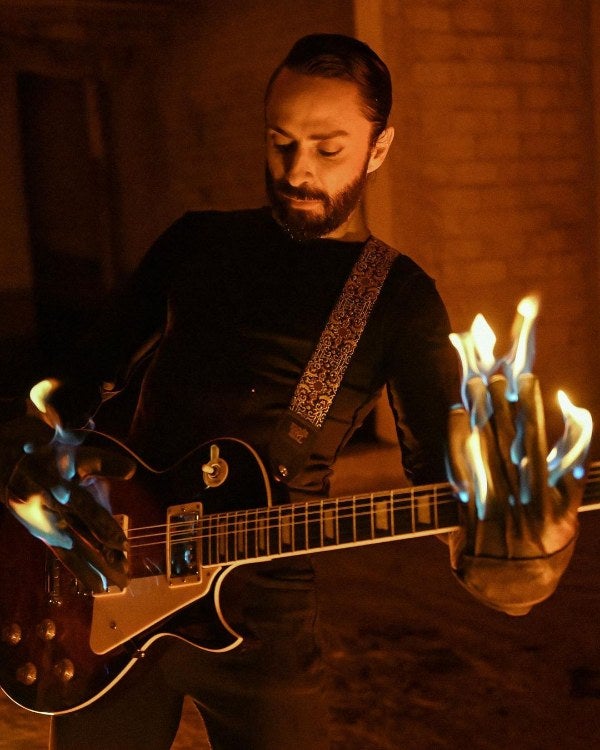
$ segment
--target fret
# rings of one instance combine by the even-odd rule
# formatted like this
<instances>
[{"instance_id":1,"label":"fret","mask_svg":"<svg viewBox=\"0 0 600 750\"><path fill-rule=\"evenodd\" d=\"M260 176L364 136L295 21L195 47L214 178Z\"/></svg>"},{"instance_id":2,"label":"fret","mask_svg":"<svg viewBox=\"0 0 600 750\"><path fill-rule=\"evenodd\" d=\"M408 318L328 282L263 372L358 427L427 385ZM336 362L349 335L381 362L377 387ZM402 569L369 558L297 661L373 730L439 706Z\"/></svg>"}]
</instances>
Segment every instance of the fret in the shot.
<instances>
[{"instance_id":1,"label":"fret","mask_svg":"<svg viewBox=\"0 0 600 750\"><path fill-rule=\"evenodd\" d=\"M384 536L388 537L390 532L389 511L389 503L387 499L380 499L374 502L374 529L375 533L373 538L380 538Z\"/></svg>"},{"instance_id":2,"label":"fret","mask_svg":"<svg viewBox=\"0 0 600 750\"><path fill-rule=\"evenodd\" d=\"M324 547L337 544L337 536L335 523L336 513L331 502L327 502L327 506L323 512L323 534L324 538L322 547Z\"/></svg>"},{"instance_id":3,"label":"fret","mask_svg":"<svg viewBox=\"0 0 600 750\"><path fill-rule=\"evenodd\" d=\"M246 559L256 558L258 555L257 542L257 517L258 513L257 509L254 509L246 511L246 520L247 524L246 535Z\"/></svg>"},{"instance_id":4,"label":"fret","mask_svg":"<svg viewBox=\"0 0 600 750\"><path fill-rule=\"evenodd\" d=\"M211 560L213 564L217 564L219 562L218 557L218 542L219 538L218 533L218 529L216 517L214 515L210 517L209 533L211 538L210 540L211 546Z\"/></svg>"},{"instance_id":5,"label":"fret","mask_svg":"<svg viewBox=\"0 0 600 750\"><path fill-rule=\"evenodd\" d=\"M370 541L372 538L371 498L357 498L355 501L355 541L360 542Z\"/></svg>"},{"instance_id":6,"label":"fret","mask_svg":"<svg viewBox=\"0 0 600 750\"><path fill-rule=\"evenodd\" d=\"M319 547L323 548L325 545L325 519L324 502L322 499L319 504Z\"/></svg>"},{"instance_id":7,"label":"fret","mask_svg":"<svg viewBox=\"0 0 600 750\"><path fill-rule=\"evenodd\" d=\"M308 516L307 505L305 504L297 504L292 507L293 515L293 548L295 551L308 550L307 520Z\"/></svg>"},{"instance_id":8,"label":"fret","mask_svg":"<svg viewBox=\"0 0 600 750\"><path fill-rule=\"evenodd\" d=\"M235 553L235 559L238 560L247 558L247 537L246 530L247 530L245 514L237 514L235 522L235 534L236 538Z\"/></svg>"},{"instance_id":9,"label":"fret","mask_svg":"<svg viewBox=\"0 0 600 750\"><path fill-rule=\"evenodd\" d=\"M237 512L227 514L227 536L226 553L227 555L226 562L233 562L236 560L237 542Z\"/></svg>"},{"instance_id":10,"label":"fret","mask_svg":"<svg viewBox=\"0 0 600 750\"><path fill-rule=\"evenodd\" d=\"M267 544L270 554L281 554L281 506L279 506L266 515Z\"/></svg>"},{"instance_id":11,"label":"fret","mask_svg":"<svg viewBox=\"0 0 600 750\"><path fill-rule=\"evenodd\" d=\"M352 498L343 498L338 502L337 511L338 543L342 544L346 544L354 541L354 516L353 507L354 503Z\"/></svg>"},{"instance_id":12,"label":"fret","mask_svg":"<svg viewBox=\"0 0 600 750\"><path fill-rule=\"evenodd\" d=\"M208 530L207 517L202 517L200 523L200 533L201 545L202 565L211 565L210 548L210 536Z\"/></svg>"},{"instance_id":13,"label":"fret","mask_svg":"<svg viewBox=\"0 0 600 750\"><path fill-rule=\"evenodd\" d=\"M280 552L290 551L293 547L293 530L291 517L293 513L293 506L287 508L285 513L281 507L279 512L280 520L280 543L279 548Z\"/></svg>"},{"instance_id":14,"label":"fret","mask_svg":"<svg viewBox=\"0 0 600 750\"><path fill-rule=\"evenodd\" d=\"M269 551L270 547L269 545L268 524L270 515L269 514L269 509L259 509L257 512L257 556L269 556Z\"/></svg>"},{"instance_id":15,"label":"fret","mask_svg":"<svg viewBox=\"0 0 600 750\"><path fill-rule=\"evenodd\" d=\"M227 539L225 547L225 552L226 556L225 561L229 563L236 561L236 546L237 542L236 523L236 519L235 514L229 513L227 514L226 529L227 529L226 533Z\"/></svg>"},{"instance_id":16,"label":"fret","mask_svg":"<svg viewBox=\"0 0 600 750\"><path fill-rule=\"evenodd\" d=\"M437 488L433 487L430 495L430 499L433 510L433 528L440 528L438 513L438 503Z\"/></svg>"},{"instance_id":17,"label":"fret","mask_svg":"<svg viewBox=\"0 0 600 750\"><path fill-rule=\"evenodd\" d=\"M431 502L431 498L429 490L415 490L414 494L416 506L416 529L418 530L424 526L430 528L433 524Z\"/></svg>"},{"instance_id":18,"label":"fret","mask_svg":"<svg viewBox=\"0 0 600 750\"><path fill-rule=\"evenodd\" d=\"M228 559L227 553L228 537L227 530L228 532L228 519L226 515L222 514L218 514L216 518L216 562L226 562Z\"/></svg>"},{"instance_id":19,"label":"fret","mask_svg":"<svg viewBox=\"0 0 600 750\"><path fill-rule=\"evenodd\" d=\"M208 557L211 565L217 564L217 560L216 549L217 541L215 533L215 524L214 519L211 515L207 520L207 528L206 526L208 553Z\"/></svg>"},{"instance_id":20,"label":"fret","mask_svg":"<svg viewBox=\"0 0 600 750\"><path fill-rule=\"evenodd\" d=\"M307 525L307 550L316 549L324 547L324 533L323 512L324 504L322 500L317 504L307 503L306 507Z\"/></svg>"},{"instance_id":21,"label":"fret","mask_svg":"<svg viewBox=\"0 0 600 750\"><path fill-rule=\"evenodd\" d=\"M394 524L394 535L404 533L410 533L414 531L416 527L414 496L410 492L408 498L406 491L400 491L399 497L394 497L394 493L392 493L392 501Z\"/></svg>"}]
</instances>

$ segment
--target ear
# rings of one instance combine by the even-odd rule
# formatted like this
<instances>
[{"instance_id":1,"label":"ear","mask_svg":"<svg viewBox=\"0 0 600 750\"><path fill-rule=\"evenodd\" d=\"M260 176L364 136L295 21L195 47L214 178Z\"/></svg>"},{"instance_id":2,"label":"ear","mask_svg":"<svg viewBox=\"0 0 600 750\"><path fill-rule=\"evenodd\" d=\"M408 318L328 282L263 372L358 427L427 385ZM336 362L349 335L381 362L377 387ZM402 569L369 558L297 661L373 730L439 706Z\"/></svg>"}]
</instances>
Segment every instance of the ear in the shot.
<instances>
[{"instance_id":1,"label":"ear","mask_svg":"<svg viewBox=\"0 0 600 750\"><path fill-rule=\"evenodd\" d=\"M371 155L367 167L367 174L376 171L381 165L385 159L394 137L394 128L390 126L383 131L378 137L371 150Z\"/></svg>"}]
</instances>

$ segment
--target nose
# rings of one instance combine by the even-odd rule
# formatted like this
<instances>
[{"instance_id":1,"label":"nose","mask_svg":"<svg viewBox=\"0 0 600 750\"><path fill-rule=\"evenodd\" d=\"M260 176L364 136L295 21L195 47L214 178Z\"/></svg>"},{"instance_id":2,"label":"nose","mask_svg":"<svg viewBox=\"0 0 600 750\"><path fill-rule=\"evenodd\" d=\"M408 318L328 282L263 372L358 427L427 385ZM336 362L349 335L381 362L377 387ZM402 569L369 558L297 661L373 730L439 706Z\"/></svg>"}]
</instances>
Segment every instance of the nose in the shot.
<instances>
[{"instance_id":1,"label":"nose","mask_svg":"<svg viewBox=\"0 0 600 750\"><path fill-rule=\"evenodd\" d=\"M295 187L312 182L314 178L314 168L313 161L309 154L307 149L298 147L290 154L286 163L286 178L289 184Z\"/></svg>"}]
</instances>

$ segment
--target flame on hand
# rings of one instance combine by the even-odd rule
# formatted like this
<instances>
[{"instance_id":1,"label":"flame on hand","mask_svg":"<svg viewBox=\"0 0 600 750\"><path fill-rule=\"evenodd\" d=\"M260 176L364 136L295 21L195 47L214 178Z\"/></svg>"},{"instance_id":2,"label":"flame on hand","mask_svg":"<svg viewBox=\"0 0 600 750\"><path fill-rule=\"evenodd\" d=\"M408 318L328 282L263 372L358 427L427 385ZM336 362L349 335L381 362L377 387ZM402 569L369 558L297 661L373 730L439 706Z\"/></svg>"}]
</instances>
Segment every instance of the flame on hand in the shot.
<instances>
[{"instance_id":1,"label":"flame on hand","mask_svg":"<svg viewBox=\"0 0 600 750\"><path fill-rule=\"evenodd\" d=\"M509 386L506 394L509 401L518 401L518 379L521 374L532 372L535 351L534 340L534 325L539 309L539 299L533 295L522 299L517 306L517 314L514 321L512 334L513 338L513 346L511 352L503 361L503 371L507 378Z\"/></svg>"},{"instance_id":2,"label":"flame on hand","mask_svg":"<svg viewBox=\"0 0 600 750\"><path fill-rule=\"evenodd\" d=\"M60 430L60 420L57 413L50 404L50 396L56 391L60 384L56 379L46 379L39 382L32 387L29 394L29 399L37 411L39 417L51 427Z\"/></svg>"},{"instance_id":3,"label":"flame on hand","mask_svg":"<svg viewBox=\"0 0 600 750\"><path fill-rule=\"evenodd\" d=\"M512 331L513 344L509 354L499 359L493 355L496 336L482 314L477 315L469 331L460 334L450 333L451 342L457 350L462 366L461 394L464 408L470 414L471 434L466 446L466 457L472 476L478 517L484 519L486 500L490 485L485 458L482 452L479 431L492 414L486 390L492 376L502 374L506 379L506 399L511 402L519 401L519 380L521 376L532 372L534 353L534 325L539 309L538 297L530 296L520 300ZM588 410L574 406L563 391L559 391L558 398L565 425L563 435L547 456L548 484L553 487L566 473L572 473L575 478L581 478L584 474L583 465L590 445L593 427L591 414ZM516 438L511 453L511 459L517 467L527 461L527 457L520 456ZM465 493L458 491L463 502L467 500ZM528 498L523 497L520 501L526 503Z\"/></svg>"},{"instance_id":4,"label":"flame on hand","mask_svg":"<svg viewBox=\"0 0 600 750\"><path fill-rule=\"evenodd\" d=\"M53 449L55 465L60 479L57 485L46 489L53 498L63 505L67 505L71 497L71 482L84 487L99 505L111 512L108 485L97 477L78 477L78 472L76 448L81 445L84 437L62 427L60 418L50 402L51 397L61 383L54 379L44 379L31 388L29 396L31 403L37 412L37 416L54 429L54 435L48 444ZM46 506L43 493L36 493L28 497L26 501L9 500L12 511L33 535L50 545L70 549L73 543L71 537L58 526L58 516ZM30 453L36 449L28 443L23 446L24 453Z\"/></svg>"},{"instance_id":5,"label":"flame on hand","mask_svg":"<svg viewBox=\"0 0 600 750\"><path fill-rule=\"evenodd\" d=\"M9 499L9 504L12 511L33 536L52 546L71 550L73 546L73 539L59 528L56 514L46 508L43 495L37 493L30 495L26 502L21 502Z\"/></svg>"},{"instance_id":6,"label":"flame on hand","mask_svg":"<svg viewBox=\"0 0 600 750\"><path fill-rule=\"evenodd\" d=\"M584 472L583 462L587 454L592 437L593 423L590 412L586 409L574 406L564 391L558 390L558 401L563 415L564 425L564 431L562 436L549 453L547 459L549 474L549 484L553 487L565 473L571 471L576 478L583 478Z\"/></svg>"}]
</instances>

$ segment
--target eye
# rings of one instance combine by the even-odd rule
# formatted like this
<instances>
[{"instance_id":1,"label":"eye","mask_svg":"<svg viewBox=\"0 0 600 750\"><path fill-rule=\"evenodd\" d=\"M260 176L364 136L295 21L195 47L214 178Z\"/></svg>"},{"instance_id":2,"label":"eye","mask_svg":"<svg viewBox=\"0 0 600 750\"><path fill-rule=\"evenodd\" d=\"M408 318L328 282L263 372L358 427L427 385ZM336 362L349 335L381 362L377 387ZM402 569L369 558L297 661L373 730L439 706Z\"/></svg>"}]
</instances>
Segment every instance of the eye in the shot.
<instances>
[{"instance_id":1,"label":"eye","mask_svg":"<svg viewBox=\"0 0 600 750\"><path fill-rule=\"evenodd\" d=\"M342 149L333 150L329 150L319 149L319 154L324 157L329 158L337 156L342 150Z\"/></svg>"},{"instance_id":2,"label":"eye","mask_svg":"<svg viewBox=\"0 0 600 750\"><path fill-rule=\"evenodd\" d=\"M275 150L281 153L287 153L293 150L294 146L294 141L280 142L272 141L272 145Z\"/></svg>"}]
</instances>

